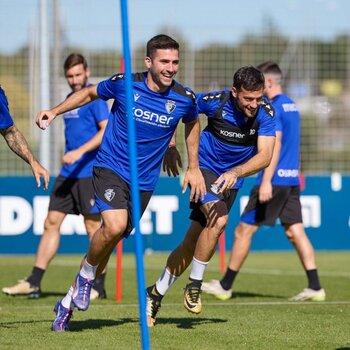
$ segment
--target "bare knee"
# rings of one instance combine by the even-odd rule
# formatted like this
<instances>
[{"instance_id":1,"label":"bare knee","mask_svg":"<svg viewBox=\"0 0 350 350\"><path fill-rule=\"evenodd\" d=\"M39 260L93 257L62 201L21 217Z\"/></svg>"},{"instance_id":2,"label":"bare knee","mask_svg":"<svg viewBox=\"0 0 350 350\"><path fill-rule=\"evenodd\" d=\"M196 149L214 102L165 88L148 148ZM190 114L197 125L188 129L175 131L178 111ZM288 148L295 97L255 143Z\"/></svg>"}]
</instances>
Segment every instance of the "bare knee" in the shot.
<instances>
[{"instance_id":1,"label":"bare knee","mask_svg":"<svg viewBox=\"0 0 350 350\"><path fill-rule=\"evenodd\" d=\"M57 215L51 212L49 212L44 222L44 233L42 234L60 234L60 227L65 216L65 214L61 213Z\"/></svg>"},{"instance_id":2,"label":"bare knee","mask_svg":"<svg viewBox=\"0 0 350 350\"><path fill-rule=\"evenodd\" d=\"M242 222L240 222L238 226L236 228L234 233L234 237L235 241L240 240L250 240L258 228L258 227L254 225L250 225Z\"/></svg>"},{"instance_id":3,"label":"bare knee","mask_svg":"<svg viewBox=\"0 0 350 350\"><path fill-rule=\"evenodd\" d=\"M114 223L108 222L110 223L103 223L101 232L104 237L106 241L110 242L114 240L117 240L125 233L126 229L126 225L122 223L116 222L112 222Z\"/></svg>"}]
</instances>

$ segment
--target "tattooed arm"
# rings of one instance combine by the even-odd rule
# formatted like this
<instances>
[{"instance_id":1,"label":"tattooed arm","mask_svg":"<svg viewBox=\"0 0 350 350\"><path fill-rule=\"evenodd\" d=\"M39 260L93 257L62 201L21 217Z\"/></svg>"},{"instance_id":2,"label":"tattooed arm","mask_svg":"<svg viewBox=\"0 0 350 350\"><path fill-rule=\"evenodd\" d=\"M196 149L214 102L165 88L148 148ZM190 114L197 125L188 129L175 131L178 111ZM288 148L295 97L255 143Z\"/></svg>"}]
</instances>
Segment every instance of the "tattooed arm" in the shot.
<instances>
[{"instance_id":1,"label":"tattooed arm","mask_svg":"<svg viewBox=\"0 0 350 350\"><path fill-rule=\"evenodd\" d=\"M31 150L26 140L21 132L17 128L14 124L12 126L6 129L0 129L0 133L2 134L6 141L10 149L30 165L38 187L40 187L40 178L43 177L44 179L44 189L48 189L49 179L49 173L37 160Z\"/></svg>"}]
</instances>

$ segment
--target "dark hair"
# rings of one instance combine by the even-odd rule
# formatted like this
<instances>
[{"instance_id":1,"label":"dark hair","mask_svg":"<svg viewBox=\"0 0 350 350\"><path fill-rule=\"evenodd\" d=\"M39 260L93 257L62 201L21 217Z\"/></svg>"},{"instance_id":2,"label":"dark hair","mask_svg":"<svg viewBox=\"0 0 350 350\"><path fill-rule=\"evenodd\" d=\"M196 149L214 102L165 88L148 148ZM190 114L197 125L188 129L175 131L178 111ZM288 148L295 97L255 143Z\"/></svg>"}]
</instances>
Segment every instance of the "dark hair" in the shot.
<instances>
[{"instance_id":1,"label":"dark hair","mask_svg":"<svg viewBox=\"0 0 350 350\"><path fill-rule=\"evenodd\" d=\"M156 50L161 49L172 49L179 50L179 43L170 37L164 34L159 34L150 39L147 43L146 50L146 56L148 57L152 57L156 51Z\"/></svg>"},{"instance_id":2,"label":"dark hair","mask_svg":"<svg viewBox=\"0 0 350 350\"><path fill-rule=\"evenodd\" d=\"M71 68L77 65L82 64L83 64L84 70L86 70L88 66L87 62L84 56L80 54L76 53L71 53L66 59L63 66L64 70L64 72L66 72Z\"/></svg>"},{"instance_id":3,"label":"dark hair","mask_svg":"<svg viewBox=\"0 0 350 350\"><path fill-rule=\"evenodd\" d=\"M266 75L268 74L273 75L273 77L276 83L280 85L282 84L283 76L282 72L278 64L272 61L269 61L262 63L256 67L262 72L262 73Z\"/></svg>"},{"instance_id":4,"label":"dark hair","mask_svg":"<svg viewBox=\"0 0 350 350\"><path fill-rule=\"evenodd\" d=\"M233 85L238 91L242 88L249 91L257 91L265 88L264 87L265 81L264 76L261 71L256 68L252 66L244 66L237 70L234 75L233 80Z\"/></svg>"}]
</instances>

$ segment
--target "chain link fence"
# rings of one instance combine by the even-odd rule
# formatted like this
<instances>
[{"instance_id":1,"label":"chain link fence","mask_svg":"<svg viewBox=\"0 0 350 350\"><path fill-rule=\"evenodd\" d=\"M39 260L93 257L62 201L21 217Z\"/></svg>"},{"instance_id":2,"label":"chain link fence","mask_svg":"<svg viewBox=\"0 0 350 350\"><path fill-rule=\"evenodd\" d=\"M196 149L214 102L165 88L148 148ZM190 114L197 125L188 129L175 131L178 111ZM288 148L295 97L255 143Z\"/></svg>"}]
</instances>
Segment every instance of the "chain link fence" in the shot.
<instances>
[{"instance_id":1,"label":"chain link fence","mask_svg":"<svg viewBox=\"0 0 350 350\"><path fill-rule=\"evenodd\" d=\"M279 63L284 73L284 89L296 102L302 115L301 170L307 174L327 174L333 172L350 173L350 76L350 33L342 33L326 41L314 39L292 39L281 34L274 24L272 16L266 23L263 31L258 34L251 34L247 32L245 36L231 44L222 44L214 43L198 48L193 44L196 38L191 36L191 23L188 23L185 36L180 27L167 28L165 17L163 28L152 28L155 34L162 32L171 35L179 41L181 46L181 64L177 80L197 92L202 92L231 87L233 74L239 67L250 64L255 65L267 60L273 60ZM39 156L40 131L35 124L35 117L40 108L40 47L38 37L39 28L32 24L26 29L28 39L24 46L11 53L1 49L4 43L0 43L0 83L5 90L9 101L11 113L17 125L26 137L34 152ZM67 27L71 36L83 30L79 23L80 19L93 18L94 0L85 0L79 16L72 21L67 9L62 7L60 1L49 1L50 7L49 31L50 45L50 97L51 105L57 104L70 92L63 75L63 62L67 55L73 51L82 53L88 60L92 75L91 82L98 82L121 70L122 53L119 47L105 49L81 47L69 39ZM10 151L4 141L0 141L0 175L28 175L31 169ZM50 171L52 175L57 175L64 149L63 126L59 119L46 131L51 133ZM121 30L115 23L106 24L99 26L92 23L85 35L96 41L113 33L117 37ZM145 43L139 46L132 46L133 71L144 70ZM28 16L39 18L39 2L14 0L10 3L21 3L21 11L28 11ZM218 21L211 24L214 30L235 30L233 21L231 27ZM1 32L15 30L16 22L6 23L6 28L0 25ZM2 0L4 7L11 2ZM201 118L203 128L206 122L205 118ZM180 148L184 154L184 146L180 143ZM329 22L323 24L328 27L333 24ZM179 136L179 143L183 142L183 137ZM305 23L306 30L311 23ZM35 22L33 17L29 23Z\"/></svg>"}]
</instances>

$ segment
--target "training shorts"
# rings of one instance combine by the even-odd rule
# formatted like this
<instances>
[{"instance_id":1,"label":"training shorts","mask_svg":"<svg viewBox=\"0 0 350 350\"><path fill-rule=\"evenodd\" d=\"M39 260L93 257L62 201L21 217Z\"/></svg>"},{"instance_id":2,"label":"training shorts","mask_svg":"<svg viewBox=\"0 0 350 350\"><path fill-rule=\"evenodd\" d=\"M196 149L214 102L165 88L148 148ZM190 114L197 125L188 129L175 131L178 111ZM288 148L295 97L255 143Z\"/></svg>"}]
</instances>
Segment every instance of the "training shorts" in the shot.
<instances>
[{"instance_id":1,"label":"training shorts","mask_svg":"<svg viewBox=\"0 0 350 350\"><path fill-rule=\"evenodd\" d=\"M123 236L127 237L132 230L134 226L132 222L132 213L131 190L128 184L117 174L113 171L109 169L101 167L93 167L93 183L95 191L96 204L100 212L107 210L120 209L126 209L128 212L128 223L126 231ZM144 212L151 198L153 191L140 191L141 211L141 217Z\"/></svg>"},{"instance_id":2,"label":"training shorts","mask_svg":"<svg viewBox=\"0 0 350 350\"><path fill-rule=\"evenodd\" d=\"M233 189L229 191L225 191L224 193L219 193L217 194L211 190L211 185L217 180L218 176L210 170L200 168L201 171L204 178L207 191L207 193L204 198L204 200L200 199L197 203L193 202L190 202L190 207L192 210L190 217L191 220L199 222L201 226L206 227L206 223L207 221L205 216L200 209L201 206L206 203L212 201L216 201L221 200L225 202L227 208L227 212L229 212L234 202L237 195L238 189Z\"/></svg>"},{"instance_id":3,"label":"training shorts","mask_svg":"<svg viewBox=\"0 0 350 350\"><path fill-rule=\"evenodd\" d=\"M95 205L94 190L92 182L92 178L67 178L62 176L58 176L54 185L50 198L49 207L49 211L58 211L67 214L83 215L98 214L99 212Z\"/></svg>"},{"instance_id":4,"label":"training shorts","mask_svg":"<svg viewBox=\"0 0 350 350\"><path fill-rule=\"evenodd\" d=\"M260 203L258 199L259 193L259 186L255 186L252 190L247 204L241 217L241 221L251 225L266 226L274 226L278 217L283 225L289 225L297 223L302 223L302 215L300 199L300 191L299 186L273 186L272 199L265 203Z\"/></svg>"}]
</instances>

